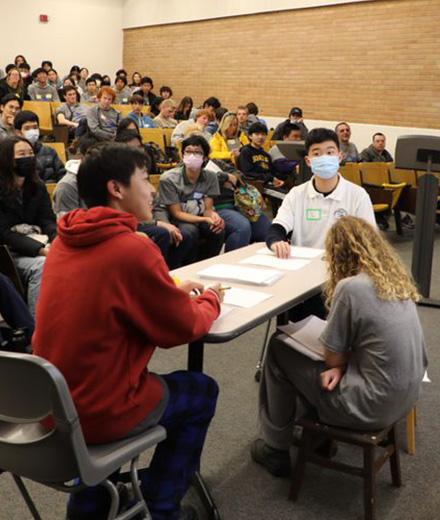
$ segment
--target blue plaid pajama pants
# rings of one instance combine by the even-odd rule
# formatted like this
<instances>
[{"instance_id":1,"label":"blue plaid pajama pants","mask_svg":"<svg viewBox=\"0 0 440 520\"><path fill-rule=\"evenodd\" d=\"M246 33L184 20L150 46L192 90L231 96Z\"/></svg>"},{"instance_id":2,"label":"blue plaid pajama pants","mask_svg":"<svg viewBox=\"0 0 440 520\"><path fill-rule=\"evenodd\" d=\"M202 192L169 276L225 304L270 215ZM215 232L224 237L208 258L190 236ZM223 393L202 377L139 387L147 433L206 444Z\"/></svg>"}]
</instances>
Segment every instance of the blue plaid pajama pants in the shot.
<instances>
[{"instance_id":1,"label":"blue plaid pajama pants","mask_svg":"<svg viewBox=\"0 0 440 520\"><path fill-rule=\"evenodd\" d=\"M153 520L178 520L180 512L180 503L187 491L194 473L199 470L201 454L209 424L214 416L219 389L217 383L210 377L202 373L182 371L178 371L165 375L161 375L169 390L169 401L159 422L167 430L167 438L157 446L149 467L138 471L141 482L141 488L151 513ZM109 496L104 488L97 486L85 490L71 496L68 508L68 518L72 520L105 519L109 506ZM119 476L115 474L110 478L116 482Z\"/></svg>"}]
</instances>

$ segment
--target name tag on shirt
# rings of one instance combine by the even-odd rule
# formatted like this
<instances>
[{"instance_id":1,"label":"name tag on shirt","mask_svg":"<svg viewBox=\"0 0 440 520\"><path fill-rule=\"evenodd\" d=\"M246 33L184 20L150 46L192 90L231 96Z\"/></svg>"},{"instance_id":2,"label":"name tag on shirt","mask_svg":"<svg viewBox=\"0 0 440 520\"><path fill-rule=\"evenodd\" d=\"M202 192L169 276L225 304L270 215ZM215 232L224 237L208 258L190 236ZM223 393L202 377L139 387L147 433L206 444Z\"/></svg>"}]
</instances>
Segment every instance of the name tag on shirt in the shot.
<instances>
[{"instance_id":1,"label":"name tag on shirt","mask_svg":"<svg viewBox=\"0 0 440 520\"><path fill-rule=\"evenodd\" d=\"M41 100L42 98L43 97L39 94L35 94L37 95L35 96L37 100Z\"/></svg>"},{"instance_id":2,"label":"name tag on shirt","mask_svg":"<svg viewBox=\"0 0 440 520\"><path fill-rule=\"evenodd\" d=\"M198 200L202 199L204 198L204 194L200 192L194 192L193 195L193 199Z\"/></svg>"},{"instance_id":3,"label":"name tag on shirt","mask_svg":"<svg viewBox=\"0 0 440 520\"><path fill-rule=\"evenodd\" d=\"M52 95L53 94L49 93L45 95L45 99L47 100L51 100L52 99Z\"/></svg>"},{"instance_id":4,"label":"name tag on shirt","mask_svg":"<svg viewBox=\"0 0 440 520\"><path fill-rule=\"evenodd\" d=\"M320 209L306 209L306 220L309 221L318 221L322 219L322 210Z\"/></svg>"}]
</instances>

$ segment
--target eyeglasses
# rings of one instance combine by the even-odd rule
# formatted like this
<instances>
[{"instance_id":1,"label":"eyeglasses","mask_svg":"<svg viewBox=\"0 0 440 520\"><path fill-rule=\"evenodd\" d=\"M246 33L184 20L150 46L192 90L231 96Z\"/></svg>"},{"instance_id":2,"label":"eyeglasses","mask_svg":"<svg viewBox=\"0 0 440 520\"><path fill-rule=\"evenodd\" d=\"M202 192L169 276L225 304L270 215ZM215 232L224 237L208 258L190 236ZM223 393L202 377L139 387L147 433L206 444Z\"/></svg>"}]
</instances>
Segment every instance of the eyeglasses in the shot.
<instances>
[{"instance_id":1,"label":"eyeglasses","mask_svg":"<svg viewBox=\"0 0 440 520\"><path fill-rule=\"evenodd\" d=\"M203 152L197 151L186 151L182 154L185 156L189 156L192 155L198 157L203 157Z\"/></svg>"}]
</instances>

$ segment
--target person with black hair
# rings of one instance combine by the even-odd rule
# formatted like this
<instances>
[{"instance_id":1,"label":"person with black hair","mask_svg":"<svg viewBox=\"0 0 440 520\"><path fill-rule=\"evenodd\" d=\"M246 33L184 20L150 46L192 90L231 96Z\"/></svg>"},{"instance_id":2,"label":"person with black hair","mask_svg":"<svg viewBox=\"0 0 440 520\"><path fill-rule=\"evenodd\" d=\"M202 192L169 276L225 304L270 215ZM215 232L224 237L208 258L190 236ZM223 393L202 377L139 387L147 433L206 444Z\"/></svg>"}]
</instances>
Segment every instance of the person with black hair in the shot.
<instances>
[{"instance_id":1,"label":"person with black hair","mask_svg":"<svg viewBox=\"0 0 440 520\"><path fill-rule=\"evenodd\" d=\"M48 74L46 70L42 68L34 70L33 75L36 79L36 82L32 83L28 88L28 93L32 101L45 101L50 102L55 101L59 101L57 89L52 86L48 83Z\"/></svg>"},{"instance_id":2,"label":"person with black hair","mask_svg":"<svg viewBox=\"0 0 440 520\"><path fill-rule=\"evenodd\" d=\"M339 148L339 139L333 130L322 128L316 128L309 132L305 142L305 146L307 154L305 158L307 165L311 168L313 175L312 179L307 182L292 188L283 201L269 231L266 241L267 247L280 258L288 258L291 254L291 249L287 236L292 233L291 241L292 245L316 248L323 248L326 234L335 221L342 216L349 215L360 217L375 226L375 219L371 200L365 189L346 180L339 173L339 166L342 158Z\"/></svg>"},{"instance_id":3,"label":"person with black hair","mask_svg":"<svg viewBox=\"0 0 440 520\"><path fill-rule=\"evenodd\" d=\"M162 99L163 100L172 98L173 92L170 86L161 86L160 91L159 89L159 94Z\"/></svg>"},{"instance_id":4,"label":"person with black hair","mask_svg":"<svg viewBox=\"0 0 440 520\"><path fill-rule=\"evenodd\" d=\"M98 101L97 95L98 93L97 79L92 77L90 77L86 79L85 84L85 88L83 92L82 98L83 102L88 103L97 103Z\"/></svg>"},{"instance_id":5,"label":"person with black hair","mask_svg":"<svg viewBox=\"0 0 440 520\"><path fill-rule=\"evenodd\" d=\"M205 168L209 158L210 148L207 142L202 136L192 135L182 141L182 164L162 174L160 179L159 198L159 204L167 208L170 215L170 220L181 230L184 240L189 240L197 244L200 237L206 238L206 246L201 256L208 258L218 255L224 242L224 221L214 209L213 197L218 196L220 192L217 175ZM191 261L195 261L198 256L198 248L194 247Z\"/></svg>"},{"instance_id":6,"label":"person with black hair","mask_svg":"<svg viewBox=\"0 0 440 520\"><path fill-rule=\"evenodd\" d=\"M141 79L140 89L133 92L133 95L137 95L142 97L144 105L150 106L154 115L158 115L158 109L153 111L153 107L155 107L156 103L157 97L152 91L154 87L153 80L149 77L146 76Z\"/></svg>"},{"instance_id":7,"label":"person with black hair","mask_svg":"<svg viewBox=\"0 0 440 520\"><path fill-rule=\"evenodd\" d=\"M43 60L41 64L41 68L45 70L48 73L53 67L53 63L49 60Z\"/></svg>"},{"instance_id":8,"label":"person with black hair","mask_svg":"<svg viewBox=\"0 0 440 520\"><path fill-rule=\"evenodd\" d=\"M132 75L132 81L129 85L130 88L132 93L134 93L134 91L139 89L141 85L141 82L142 76L139 72L135 71Z\"/></svg>"},{"instance_id":9,"label":"person with black hair","mask_svg":"<svg viewBox=\"0 0 440 520\"><path fill-rule=\"evenodd\" d=\"M115 101L116 104L129 104L129 100L131 96L131 91L127 84L127 80L126 76L122 75L118 75L115 80L114 88L116 96Z\"/></svg>"},{"instance_id":10,"label":"person with black hair","mask_svg":"<svg viewBox=\"0 0 440 520\"><path fill-rule=\"evenodd\" d=\"M31 314L35 316L35 308L40 289L41 277L45 259L49 251L50 245L56 234L56 223L55 216L52 210L49 195L44 184L40 180L36 171L35 153L31 143L22 137L16 136L7 138L0 142L0 241L11 249L20 275L27 289L27 299Z\"/></svg>"},{"instance_id":11,"label":"person with black hair","mask_svg":"<svg viewBox=\"0 0 440 520\"><path fill-rule=\"evenodd\" d=\"M277 172L274 169L271 157L263 148L264 143L267 137L268 131L266 126L262 123L257 122L252 124L248 130L248 137L251 143L243 146L238 156L237 163L240 170L244 174L245 179L259 181L266 183L272 182L275 187L279 187L283 186L284 182L281 178L276 177Z\"/></svg>"},{"instance_id":12,"label":"person with black hair","mask_svg":"<svg viewBox=\"0 0 440 520\"><path fill-rule=\"evenodd\" d=\"M144 105L142 97L135 94L131 96L129 101L133 110L128 114L128 118L132 119L138 126L140 128L157 128L157 125L153 119L142 111Z\"/></svg>"},{"instance_id":13,"label":"person with black hair","mask_svg":"<svg viewBox=\"0 0 440 520\"><path fill-rule=\"evenodd\" d=\"M282 153L276 143L269 151L269 155L271 156L273 163L273 167L281 178L288 176L294 176L298 165L298 161L293 161L286 158ZM299 126L292 123L287 123L282 130L282 140L287 142L292 141L301 141L301 130Z\"/></svg>"},{"instance_id":14,"label":"person with black hair","mask_svg":"<svg viewBox=\"0 0 440 520\"><path fill-rule=\"evenodd\" d=\"M14 66L8 70L5 78L0 81L0 99L9 94L13 94L18 97L22 100L28 98L27 93L27 87L24 83L22 79L21 75L18 69Z\"/></svg>"},{"instance_id":15,"label":"person with black hair","mask_svg":"<svg viewBox=\"0 0 440 520\"><path fill-rule=\"evenodd\" d=\"M275 130L272 139L275 140L282 140L282 130L284 126L288 123L296 124L300 127L301 131L301 137L303 141L306 138L308 131L303 119L303 112L301 108L297 107L294 107L290 110L288 119L287 119L278 125Z\"/></svg>"},{"instance_id":16,"label":"person with black hair","mask_svg":"<svg viewBox=\"0 0 440 520\"><path fill-rule=\"evenodd\" d=\"M167 438L158 445L148 469L139 471L141 489L153 518L197 519L195 511L181 508L181 502L199 465L207 429L214 414L218 391L217 383L206 374L182 371L159 376L149 371L148 365L156 347L169 348L203 337L219 314L223 294L218 283L207 290L199 283L183 282L176 286L156 245L144 234L136 232L138 222L151 219L152 187L148 181L145 153L118 143L106 143L89 150L79 169L78 176L79 193L89 209L80 209L63 216L58 223L59 237L54 244L45 269L33 345L35 354L52 362L65 377L78 412L86 442L93 444L111 442L145 431L157 422L166 428ZM68 507L67 518L107 518L110 498L96 486L72 495ZM195 288L203 292L199 297L189 296Z\"/></svg>"},{"instance_id":17,"label":"person with black hair","mask_svg":"<svg viewBox=\"0 0 440 520\"><path fill-rule=\"evenodd\" d=\"M58 75L57 71L55 69L51 69L47 72L48 78L48 84L52 86L57 90L61 88L62 86L62 82Z\"/></svg>"},{"instance_id":18,"label":"person with black hair","mask_svg":"<svg viewBox=\"0 0 440 520\"><path fill-rule=\"evenodd\" d=\"M38 115L31 111L21 111L16 117L14 121L15 131L17 135L25 138L32 144L36 158L36 170L41 180L45 182L56 182L64 176L65 172L65 168L63 163L55 150L39 141L40 134L39 127L39 119Z\"/></svg>"},{"instance_id":19,"label":"person with black hair","mask_svg":"<svg viewBox=\"0 0 440 520\"><path fill-rule=\"evenodd\" d=\"M23 105L23 101L18 97L14 94L7 94L0 99L0 139L3 139L9 136L15 136L14 119L21 109Z\"/></svg>"},{"instance_id":20,"label":"person with black hair","mask_svg":"<svg viewBox=\"0 0 440 520\"><path fill-rule=\"evenodd\" d=\"M184 97L183 97L178 106L176 110L175 119L178 121L188 120L190 117L191 112L193 107L193 101L191 97L187 96L186 96Z\"/></svg>"},{"instance_id":21,"label":"person with black hair","mask_svg":"<svg viewBox=\"0 0 440 520\"><path fill-rule=\"evenodd\" d=\"M30 65L27 63L21 63L18 65L18 69L23 82L23 87L25 91L25 95L24 98L26 99L30 99L27 91L30 84L32 84L33 79L32 78Z\"/></svg>"},{"instance_id":22,"label":"person with black hair","mask_svg":"<svg viewBox=\"0 0 440 520\"><path fill-rule=\"evenodd\" d=\"M193 108L191 114L190 113L190 118L194 119L194 118L196 111L200 109L200 108L208 110L210 114L211 120L215 120L215 111L219 108L221 107L221 103L219 99L215 97L211 96L204 101L201 107L197 108Z\"/></svg>"},{"instance_id":23,"label":"person with black hair","mask_svg":"<svg viewBox=\"0 0 440 520\"><path fill-rule=\"evenodd\" d=\"M391 154L386 149L386 138L384 134L380 132L376 132L372 138L372 144L361 152L359 159L360 162L393 162L393 158Z\"/></svg>"},{"instance_id":24,"label":"person with black hair","mask_svg":"<svg viewBox=\"0 0 440 520\"><path fill-rule=\"evenodd\" d=\"M80 125L85 123L87 115L87 110L85 106L80 103L80 96L76 88L72 86L64 88L65 103L56 109L56 117L58 124L69 127L69 135L72 139L76 134L76 132Z\"/></svg>"},{"instance_id":25,"label":"person with black hair","mask_svg":"<svg viewBox=\"0 0 440 520\"><path fill-rule=\"evenodd\" d=\"M21 64L27 63L27 62L26 58L22 55L18 55L14 58L14 62L15 66L19 68Z\"/></svg>"}]
</instances>

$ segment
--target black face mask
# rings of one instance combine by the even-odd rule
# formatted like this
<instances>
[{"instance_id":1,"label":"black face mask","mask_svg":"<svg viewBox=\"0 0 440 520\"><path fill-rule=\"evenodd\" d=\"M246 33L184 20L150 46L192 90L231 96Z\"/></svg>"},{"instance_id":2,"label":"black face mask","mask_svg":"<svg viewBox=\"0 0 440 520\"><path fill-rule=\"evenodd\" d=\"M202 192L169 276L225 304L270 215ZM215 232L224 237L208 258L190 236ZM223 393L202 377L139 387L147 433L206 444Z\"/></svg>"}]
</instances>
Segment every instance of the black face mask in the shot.
<instances>
[{"instance_id":1,"label":"black face mask","mask_svg":"<svg viewBox=\"0 0 440 520\"><path fill-rule=\"evenodd\" d=\"M30 156L28 157L23 157L15 159L15 173L17 176L26 178L31 177L35 170L35 156Z\"/></svg>"}]
</instances>

